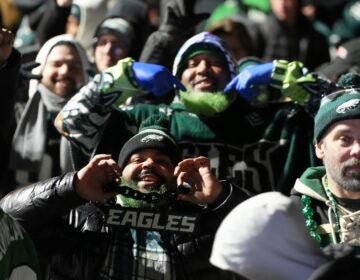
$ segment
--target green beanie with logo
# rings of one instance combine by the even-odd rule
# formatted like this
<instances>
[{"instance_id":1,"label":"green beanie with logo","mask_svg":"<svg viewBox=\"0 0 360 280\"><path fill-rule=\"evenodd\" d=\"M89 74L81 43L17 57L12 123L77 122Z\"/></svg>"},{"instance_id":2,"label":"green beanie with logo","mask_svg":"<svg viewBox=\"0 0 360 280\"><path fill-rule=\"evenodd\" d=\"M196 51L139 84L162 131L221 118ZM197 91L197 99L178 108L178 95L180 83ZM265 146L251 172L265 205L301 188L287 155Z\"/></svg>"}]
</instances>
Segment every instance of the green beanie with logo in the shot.
<instances>
[{"instance_id":1,"label":"green beanie with logo","mask_svg":"<svg viewBox=\"0 0 360 280\"><path fill-rule=\"evenodd\" d=\"M336 122L348 119L360 119L360 88L352 88L350 89L343 89L326 96L323 98L319 109L315 117L314 136L316 142L319 142L326 132L329 127Z\"/></svg>"},{"instance_id":2,"label":"green beanie with logo","mask_svg":"<svg viewBox=\"0 0 360 280\"><path fill-rule=\"evenodd\" d=\"M179 148L176 142L172 136L169 131L170 126L170 122L168 118L164 116L160 115L152 115L143 121L140 126L139 132L127 141L122 148L119 155L118 160L118 164L121 168L125 167L131 155L138 151L145 149L155 149L161 151L169 156L175 166L181 159L181 153Z\"/></svg>"}]
</instances>

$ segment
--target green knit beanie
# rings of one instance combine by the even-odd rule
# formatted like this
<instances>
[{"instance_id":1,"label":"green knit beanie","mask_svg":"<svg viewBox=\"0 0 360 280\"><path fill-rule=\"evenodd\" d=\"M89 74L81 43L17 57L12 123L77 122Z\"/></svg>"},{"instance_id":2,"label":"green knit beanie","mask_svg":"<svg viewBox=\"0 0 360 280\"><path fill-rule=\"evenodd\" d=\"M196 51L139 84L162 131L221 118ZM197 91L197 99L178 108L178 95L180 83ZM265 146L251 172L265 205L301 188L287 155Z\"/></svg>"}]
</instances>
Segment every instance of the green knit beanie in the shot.
<instances>
[{"instance_id":1,"label":"green knit beanie","mask_svg":"<svg viewBox=\"0 0 360 280\"><path fill-rule=\"evenodd\" d=\"M360 118L360 88L355 88L351 89L343 89L326 96L323 98L319 109L315 117L314 136L316 142L319 142L329 127L336 122L343 120L350 119L356 119Z\"/></svg>"},{"instance_id":2,"label":"green knit beanie","mask_svg":"<svg viewBox=\"0 0 360 280\"><path fill-rule=\"evenodd\" d=\"M224 54L222 50L212 44L206 43L200 42L202 43L196 43L189 47L185 52L183 55L183 58L179 64L177 73L177 77L181 77L182 73L186 67L187 62L191 59L198 55L205 54L207 54L211 56L215 56L221 59L221 60L227 68L229 68L227 59Z\"/></svg>"},{"instance_id":3,"label":"green knit beanie","mask_svg":"<svg viewBox=\"0 0 360 280\"><path fill-rule=\"evenodd\" d=\"M170 121L167 117L160 115L152 115L143 121L140 126L139 132L127 141L123 146L120 152L118 159L118 165L122 168L126 167L127 162L131 155L140 150L147 149L154 149L159 150L163 152L169 156L175 166L181 159L181 155L180 150L176 142L172 136L169 131L170 127Z\"/></svg>"}]
</instances>

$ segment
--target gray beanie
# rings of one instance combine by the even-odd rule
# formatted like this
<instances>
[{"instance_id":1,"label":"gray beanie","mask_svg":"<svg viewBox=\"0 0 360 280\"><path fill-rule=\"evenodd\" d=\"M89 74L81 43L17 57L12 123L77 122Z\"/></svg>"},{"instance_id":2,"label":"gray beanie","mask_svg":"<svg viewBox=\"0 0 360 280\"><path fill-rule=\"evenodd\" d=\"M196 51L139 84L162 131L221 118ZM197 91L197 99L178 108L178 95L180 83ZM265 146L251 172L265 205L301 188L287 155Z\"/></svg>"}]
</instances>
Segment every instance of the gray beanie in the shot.
<instances>
[{"instance_id":1,"label":"gray beanie","mask_svg":"<svg viewBox=\"0 0 360 280\"><path fill-rule=\"evenodd\" d=\"M319 142L329 127L336 122L343 120L350 119L360 119L360 88L353 88L351 89L343 89L326 96L323 98L319 109L315 117L314 136L316 142Z\"/></svg>"},{"instance_id":2,"label":"gray beanie","mask_svg":"<svg viewBox=\"0 0 360 280\"><path fill-rule=\"evenodd\" d=\"M168 130L170 122L165 116L153 115L143 121L139 129L139 132L127 141L122 148L119 155L118 160L118 164L122 169L126 165L131 155L140 150L147 149L155 149L159 150L163 152L170 157L175 166L181 159L181 155L180 150L175 140L170 134Z\"/></svg>"},{"instance_id":3,"label":"gray beanie","mask_svg":"<svg viewBox=\"0 0 360 280\"><path fill-rule=\"evenodd\" d=\"M134 35L134 31L132 26L129 22L122 18L118 17L113 17L115 18L108 18L103 21L98 27L95 33L95 37L97 41L102 35L111 34L120 38L125 48L130 48Z\"/></svg>"}]
</instances>

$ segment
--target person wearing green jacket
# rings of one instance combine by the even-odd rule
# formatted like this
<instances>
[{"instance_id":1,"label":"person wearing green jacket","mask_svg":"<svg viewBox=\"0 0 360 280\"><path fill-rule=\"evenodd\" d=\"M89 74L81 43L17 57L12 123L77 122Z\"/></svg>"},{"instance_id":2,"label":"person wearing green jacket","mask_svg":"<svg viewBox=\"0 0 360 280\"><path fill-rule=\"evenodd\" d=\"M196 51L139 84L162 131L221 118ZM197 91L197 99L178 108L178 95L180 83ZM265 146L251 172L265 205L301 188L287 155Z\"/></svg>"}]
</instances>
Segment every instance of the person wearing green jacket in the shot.
<instances>
[{"instance_id":1,"label":"person wearing green jacket","mask_svg":"<svg viewBox=\"0 0 360 280\"><path fill-rule=\"evenodd\" d=\"M323 161L323 166L313 167L308 168L297 181L292 192L294 196L301 204L304 217L311 236L316 239L322 248L332 244L347 243L359 249L360 243L360 229L359 225L360 217L360 88L346 88L334 92L324 97L315 118L314 136L316 156Z\"/></svg>"}]
</instances>

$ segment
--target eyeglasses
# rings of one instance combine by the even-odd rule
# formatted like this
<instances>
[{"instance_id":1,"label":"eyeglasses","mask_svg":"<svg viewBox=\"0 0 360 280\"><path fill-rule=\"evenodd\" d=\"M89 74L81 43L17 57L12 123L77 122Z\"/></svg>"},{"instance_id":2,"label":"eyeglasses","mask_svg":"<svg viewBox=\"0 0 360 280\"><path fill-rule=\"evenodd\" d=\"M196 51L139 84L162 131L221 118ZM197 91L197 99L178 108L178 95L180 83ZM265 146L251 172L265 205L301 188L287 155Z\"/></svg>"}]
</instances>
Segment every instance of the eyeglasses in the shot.
<instances>
[{"instance_id":1,"label":"eyeglasses","mask_svg":"<svg viewBox=\"0 0 360 280\"><path fill-rule=\"evenodd\" d=\"M360 94L360 88L343 88L345 89L338 90L327 95L324 95L321 100L320 107L326 104L335 100L339 97L346 94Z\"/></svg>"}]
</instances>

